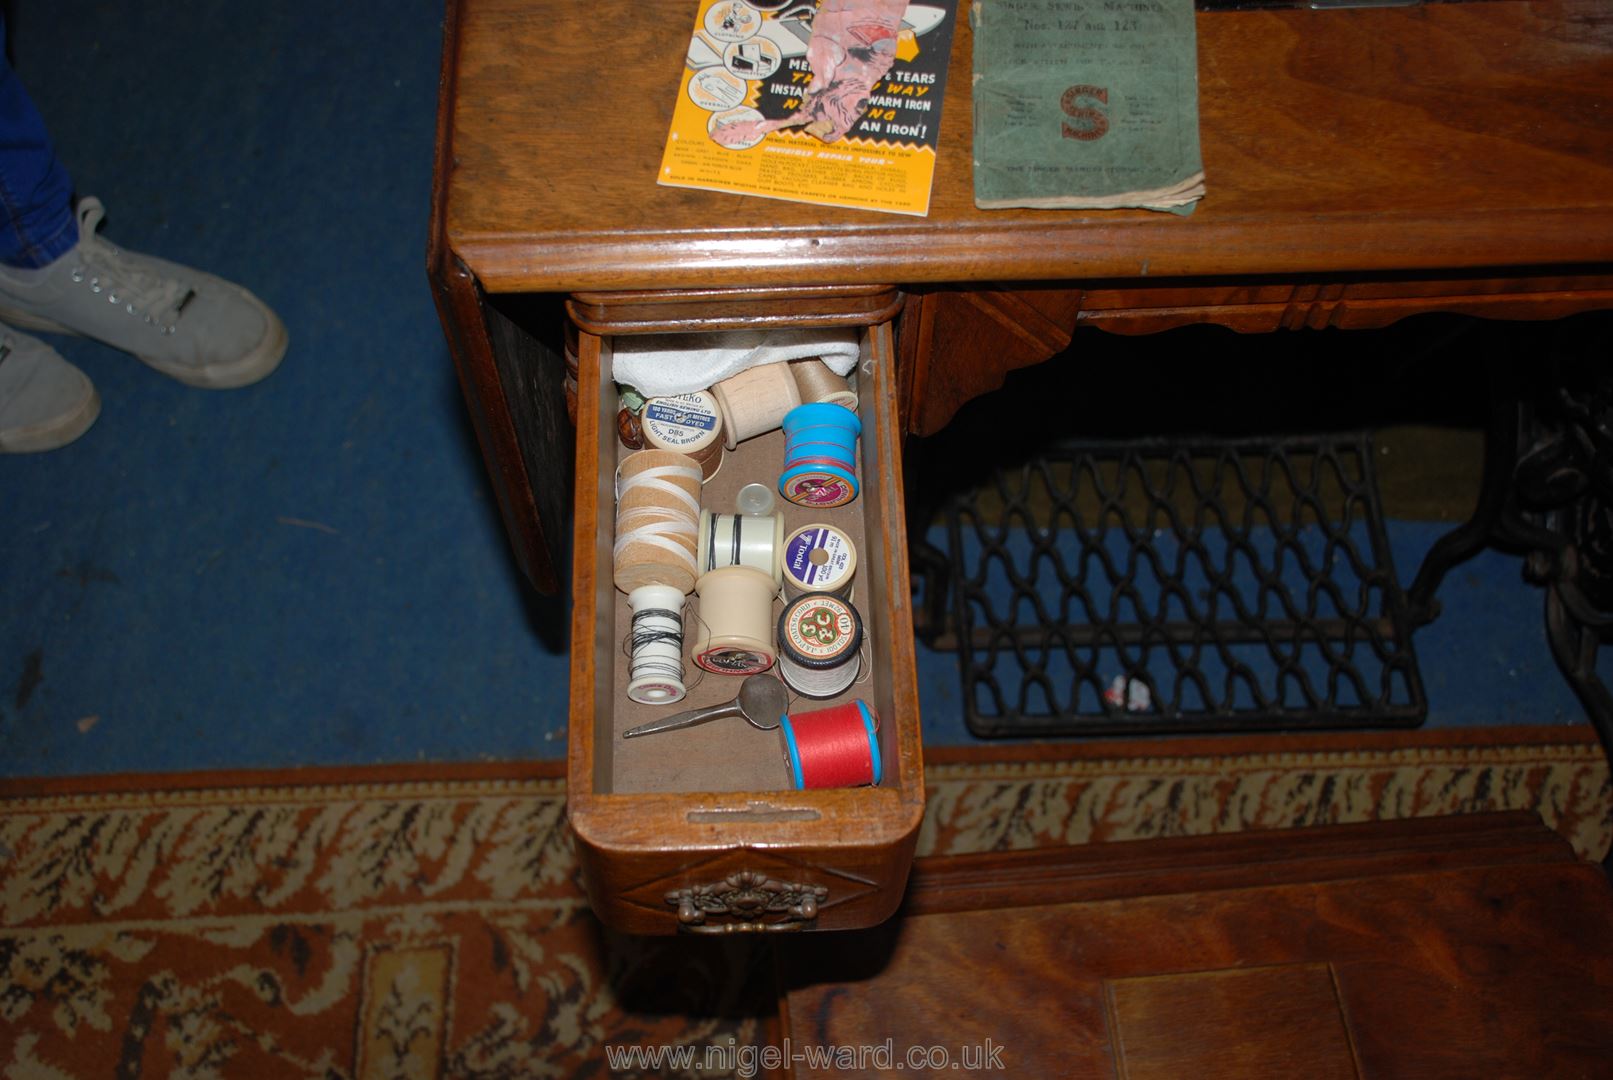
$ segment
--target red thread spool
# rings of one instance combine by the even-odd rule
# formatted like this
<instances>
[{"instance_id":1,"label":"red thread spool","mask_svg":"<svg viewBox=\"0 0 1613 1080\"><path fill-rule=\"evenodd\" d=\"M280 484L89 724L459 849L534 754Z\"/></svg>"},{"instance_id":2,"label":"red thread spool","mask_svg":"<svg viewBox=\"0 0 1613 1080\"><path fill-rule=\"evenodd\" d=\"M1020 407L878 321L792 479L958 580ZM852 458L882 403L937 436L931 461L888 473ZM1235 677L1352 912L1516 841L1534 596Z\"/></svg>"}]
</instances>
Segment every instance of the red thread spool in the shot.
<instances>
[{"instance_id":1,"label":"red thread spool","mask_svg":"<svg viewBox=\"0 0 1613 1080\"><path fill-rule=\"evenodd\" d=\"M880 784L883 768L877 738L878 716L862 699L847 704L783 717L781 725L794 784L797 789L809 789Z\"/></svg>"}]
</instances>

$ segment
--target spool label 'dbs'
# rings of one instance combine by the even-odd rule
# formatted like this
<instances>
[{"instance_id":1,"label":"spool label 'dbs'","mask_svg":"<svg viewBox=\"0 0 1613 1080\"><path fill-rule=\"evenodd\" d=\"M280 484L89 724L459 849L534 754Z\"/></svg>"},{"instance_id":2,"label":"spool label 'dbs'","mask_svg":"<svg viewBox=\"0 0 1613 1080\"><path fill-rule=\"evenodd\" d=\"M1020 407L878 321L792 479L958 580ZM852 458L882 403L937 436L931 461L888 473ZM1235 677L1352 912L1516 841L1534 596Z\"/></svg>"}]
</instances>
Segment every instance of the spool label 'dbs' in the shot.
<instances>
[{"instance_id":1,"label":"spool label 'dbs'","mask_svg":"<svg viewBox=\"0 0 1613 1080\"><path fill-rule=\"evenodd\" d=\"M718 426L719 418L714 399L704 392L653 398L646 404L642 417L643 429L660 444L670 448L695 446L707 441Z\"/></svg>"}]
</instances>

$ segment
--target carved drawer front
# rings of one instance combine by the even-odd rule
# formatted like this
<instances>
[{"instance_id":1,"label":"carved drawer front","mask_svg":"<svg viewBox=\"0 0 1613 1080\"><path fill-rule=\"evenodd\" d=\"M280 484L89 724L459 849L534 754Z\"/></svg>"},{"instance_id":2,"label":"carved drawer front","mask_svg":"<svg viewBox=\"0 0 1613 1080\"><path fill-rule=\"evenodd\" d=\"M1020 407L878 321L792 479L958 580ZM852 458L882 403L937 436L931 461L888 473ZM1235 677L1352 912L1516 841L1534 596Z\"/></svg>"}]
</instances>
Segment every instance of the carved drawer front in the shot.
<instances>
[{"instance_id":1,"label":"carved drawer front","mask_svg":"<svg viewBox=\"0 0 1613 1080\"><path fill-rule=\"evenodd\" d=\"M775 499L786 532L821 521L841 527L858 547L851 602L863 620L865 648L860 677L841 694L821 701L790 694L790 714L864 701L877 718L876 742L883 773L878 785L797 790L781 732L757 730L737 716L630 740L621 736L626 729L682 711L730 701L744 679L702 670L689 659L701 607L693 595L684 611L684 679L689 694L674 705L645 705L626 697L630 610L613 577L616 465L627 454L618 429L619 395L611 377L614 337L582 331L576 335L577 455L568 802L589 900L604 922L627 932L712 934L840 929L870 926L890 916L901 898L923 808L922 767L913 651L892 339L889 321L857 328L861 348L854 379L862 430L857 443L859 493L853 502L828 512ZM754 482L776 487L783 460L783 434L774 431L737 443L700 493L703 508L731 515L739 487ZM776 623L784 599L774 598L771 619Z\"/></svg>"},{"instance_id":2,"label":"carved drawer front","mask_svg":"<svg viewBox=\"0 0 1613 1080\"><path fill-rule=\"evenodd\" d=\"M616 900L663 922L670 915L678 932L703 934L800 932L848 922L841 909L876 911L883 908L890 889L890 876L878 858L837 864L835 853L819 849L797 849L787 854L741 849L704 857L674 873L625 888L616 895ZM905 865L895 888L899 895L905 876Z\"/></svg>"}]
</instances>

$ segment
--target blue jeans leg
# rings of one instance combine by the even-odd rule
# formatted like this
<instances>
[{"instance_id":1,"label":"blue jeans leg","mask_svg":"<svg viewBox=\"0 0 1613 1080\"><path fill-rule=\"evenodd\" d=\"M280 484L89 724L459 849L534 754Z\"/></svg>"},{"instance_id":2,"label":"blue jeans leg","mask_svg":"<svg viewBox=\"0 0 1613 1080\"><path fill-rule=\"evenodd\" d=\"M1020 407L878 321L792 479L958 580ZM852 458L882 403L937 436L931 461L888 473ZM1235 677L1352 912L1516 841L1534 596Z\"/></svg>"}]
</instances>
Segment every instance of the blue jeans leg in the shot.
<instances>
[{"instance_id":1,"label":"blue jeans leg","mask_svg":"<svg viewBox=\"0 0 1613 1080\"><path fill-rule=\"evenodd\" d=\"M79 239L72 207L72 184L66 170L56 155L43 120L0 49L0 263L17 267L35 268L45 266L74 247ZM0 20L0 41L4 34L4 23Z\"/></svg>"}]
</instances>

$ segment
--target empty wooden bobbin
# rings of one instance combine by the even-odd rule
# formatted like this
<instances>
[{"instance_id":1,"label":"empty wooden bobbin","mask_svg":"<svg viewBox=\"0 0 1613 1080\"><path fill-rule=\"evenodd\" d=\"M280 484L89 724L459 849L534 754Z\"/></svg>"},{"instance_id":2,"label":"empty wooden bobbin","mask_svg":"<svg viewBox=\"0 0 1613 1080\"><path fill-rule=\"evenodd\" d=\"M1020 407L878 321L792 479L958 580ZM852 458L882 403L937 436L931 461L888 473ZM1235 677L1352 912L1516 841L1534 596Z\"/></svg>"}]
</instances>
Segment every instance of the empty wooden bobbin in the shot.
<instances>
[{"instance_id":1,"label":"empty wooden bobbin","mask_svg":"<svg viewBox=\"0 0 1613 1080\"><path fill-rule=\"evenodd\" d=\"M781 362L756 365L716 384L712 389L722 413L725 445L730 451L741 441L779 428L785 415L801 403L800 391L788 364Z\"/></svg>"},{"instance_id":2,"label":"empty wooden bobbin","mask_svg":"<svg viewBox=\"0 0 1613 1080\"><path fill-rule=\"evenodd\" d=\"M857 396L850 388L846 377L837 374L820 359L809 358L790 362L789 366L796 381L802 403L833 403L855 411L858 404Z\"/></svg>"}]
</instances>

